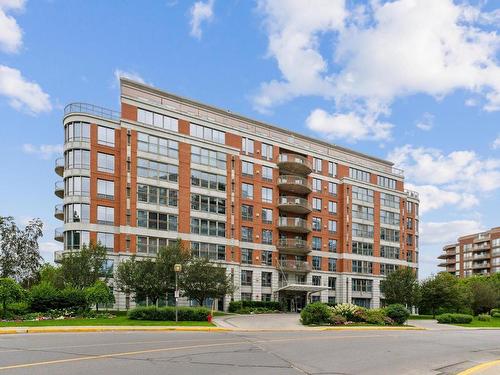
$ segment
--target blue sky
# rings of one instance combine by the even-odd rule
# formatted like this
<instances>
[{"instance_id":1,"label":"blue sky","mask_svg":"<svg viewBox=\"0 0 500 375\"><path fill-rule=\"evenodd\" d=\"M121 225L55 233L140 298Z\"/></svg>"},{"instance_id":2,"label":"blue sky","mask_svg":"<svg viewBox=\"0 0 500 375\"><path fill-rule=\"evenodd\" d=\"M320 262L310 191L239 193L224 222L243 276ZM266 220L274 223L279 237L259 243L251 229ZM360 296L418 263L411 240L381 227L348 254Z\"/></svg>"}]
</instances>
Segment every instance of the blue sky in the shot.
<instances>
[{"instance_id":1,"label":"blue sky","mask_svg":"<svg viewBox=\"0 0 500 375\"><path fill-rule=\"evenodd\" d=\"M40 217L46 225L41 248L48 260L60 245L53 241L53 229L61 224L53 216L54 205L61 202L53 195L53 186L58 177L53 170L55 158L61 153L63 137L62 111L66 103L83 101L118 110L119 93L116 76L122 75L138 79L163 89L366 153L392 160L405 169L407 185L421 194L421 277L437 271L437 257L443 244L463 234L498 226L500 175L500 92L499 37L500 12L498 2L437 0L355 1L316 0L306 8L303 1L267 0L251 1L231 0L120 2L92 1L44 1L0 0L0 215L13 215L22 223L33 217Z\"/></svg>"}]
</instances>

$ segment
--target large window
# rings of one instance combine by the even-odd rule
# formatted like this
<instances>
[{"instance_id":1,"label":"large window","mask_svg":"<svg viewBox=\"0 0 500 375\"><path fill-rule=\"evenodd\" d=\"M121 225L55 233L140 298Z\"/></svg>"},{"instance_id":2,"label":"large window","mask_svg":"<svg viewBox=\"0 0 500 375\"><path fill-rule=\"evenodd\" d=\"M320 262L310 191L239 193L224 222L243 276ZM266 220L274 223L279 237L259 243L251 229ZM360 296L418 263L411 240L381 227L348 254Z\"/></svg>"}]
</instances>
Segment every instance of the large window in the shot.
<instances>
[{"instance_id":1,"label":"large window","mask_svg":"<svg viewBox=\"0 0 500 375\"><path fill-rule=\"evenodd\" d=\"M313 192L321 192L321 186L322 184L321 179L312 178L312 188Z\"/></svg>"},{"instance_id":2,"label":"large window","mask_svg":"<svg viewBox=\"0 0 500 375\"><path fill-rule=\"evenodd\" d=\"M336 252L337 250L337 240L335 239L329 239L328 242L328 251L331 252Z\"/></svg>"},{"instance_id":3,"label":"large window","mask_svg":"<svg viewBox=\"0 0 500 375\"><path fill-rule=\"evenodd\" d=\"M137 173L139 177L161 180L173 182L178 182L178 166L176 165L169 164L157 162L150 160L139 158L137 160L138 165L137 169Z\"/></svg>"},{"instance_id":4,"label":"large window","mask_svg":"<svg viewBox=\"0 0 500 375\"><path fill-rule=\"evenodd\" d=\"M365 224L355 223L353 221L352 226L352 236L354 237L369 238L373 238L374 234L374 226Z\"/></svg>"},{"instance_id":5,"label":"large window","mask_svg":"<svg viewBox=\"0 0 500 375\"><path fill-rule=\"evenodd\" d=\"M261 275L261 286L264 287L271 287L272 283L272 272L262 272Z\"/></svg>"},{"instance_id":6,"label":"large window","mask_svg":"<svg viewBox=\"0 0 500 375\"><path fill-rule=\"evenodd\" d=\"M400 198L397 196L385 193L380 193L380 201L382 206L390 207L395 208L399 208L400 206Z\"/></svg>"},{"instance_id":7,"label":"large window","mask_svg":"<svg viewBox=\"0 0 500 375\"><path fill-rule=\"evenodd\" d=\"M191 249L193 256L206 258L212 260L225 260L225 245L216 244L212 244L200 242L191 242Z\"/></svg>"},{"instance_id":8,"label":"large window","mask_svg":"<svg viewBox=\"0 0 500 375\"><path fill-rule=\"evenodd\" d=\"M362 273L369 274L373 273L373 264L372 262L357 260L353 260L352 263L352 272L357 273Z\"/></svg>"},{"instance_id":9,"label":"large window","mask_svg":"<svg viewBox=\"0 0 500 375\"><path fill-rule=\"evenodd\" d=\"M243 204L241 207L241 214L242 220L249 221L253 221L253 206Z\"/></svg>"},{"instance_id":10,"label":"large window","mask_svg":"<svg viewBox=\"0 0 500 375\"><path fill-rule=\"evenodd\" d=\"M273 179L273 168L266 166L262 166L262 179L268 181L272 181Z\"/></svg>"},{"instance_id":11,"label":"large window","mask_svg":"<svg viewBox=\"0 0 500 375\"><path fill-rule=\"evenodd\" d=\"M65 130L65 142L78 141L90 141L90 123L82 122L71 122L66 125Z\"/></svg>"},{"instance_id":12,"label":"large window","mask_svg":"<svg viewBox=\"0 0 500 375\"><path fill-rule=\"evenodd\" d=\"M101 206L97 206L97 220L98 224L110 225L114 225L114 209L113 207Z\"/></svg>"},{"instance_id":13,"label":"large window","mask_svg":"<svg viewBox=\"0 0 500 375\"><path fill-rule=\"evenodd\" d=\"M242 174L246 176L253 176L254 172L254 164L250 162L244 161L241 162L242 166Z\"/></svg>"},{"instance_id":14,"label":"large window","mask_svg":"<svg viewBox=\"0 0 500 375\"><path fill-rule=\"evenodd\" d=\"M97 182L97 195L99 198L110 199L114 199L114 183L115 182L106 180L98 179Z\"/></svg>"},{"instance_id":15,"label":"large window","mask_svg":"<svg viewBox=\"0 0 500 375\"><path fill-rule=\"evenodd\" d=\"M328 286L331 290L335 291L336 289L336 278L334 277L328 277Z\"/></svg>"},{"instance_id":16,"label":"large window","mask_svg":"<svg viewBox=\"0 0 500 375\"><path fill-rule=\"evenodd\" d=\"M387 264L381 263L380 266L380 274L383 275L388 275L393 272L395 272L398 268L398 266L394 264Z\"/></svg>"},{"instance_id":17,"label":"large window","mask_svg":"<svg viewBox=\"0 0 500 375\"><path fill-rule=\"evenodd\" d=\"M225 215L226 211L226 199L198 194L191 194L191 209L197 211L207 212L220 214Z\"/></svg>"},{"instance_id":18,"label":"large window","mask_svg":"<svg viewBox=\"0 0 500 375\"><path fill-rule=\"evenodd\" d=\"M328 193L333 196L336 196L337 194L337 184L333 182L328 182Z\"/></svg>"},{"instance_id":19,"label":"large window","mask_svg":"<svg viewBox=\"0 0 500 375\"><path fill-rule=\"evenodd\" d=\"M261 154L262 158L268 160L272 160L273 158L273 146L269 144L263 143L261 145Z\"/></svg>"},{"instance_id":20,"label":"large window","mask_svg":"<svg viewBox=\"0 0 500 375\"><path fill-rule=\"evenodd\" d=\"M197 234L207 236L222 237L226 237L226 223L224 222L217 221L198 218L191 218L190 228L191 234Z\"/></svg>"},{"instance_id":21,"label":"large window","mask_svg":"<svg viewBox=\"0 0 500 375\"><path fill-rule=\"evenodd\" d=\"M248 227L242 226L241 229L241 241L248 242L253 242L253 229L252 227Z\"/></svg>"},{"instance_id":22,"label":"large window","mask_svg":"<svg viewBox=\"0 0 500 375\"><path fill-rule=\"evenodd\" d=\"M383 240L393 242L399 242L400 240L400 231L386 228L381 227L383 228L380 228L380 236L381 240Z\"/></svg>"},{"instance_id":23,"label":"large window","mask_svg":"<svg viewBox=\"0 0 500 375\"><path fill-rule=\"evenodd\" d=\"M314 211L321 211L322 207L322 202L321 198L314 198L316 197L312 198L312 207Z\"/></svg>"},{"instance_id":24,"label":"large window","mask_svg":"<svg viewBox=\"0 0 500 375\"><path fill-rule=\"evenodd\" d=\"M400 251L400 249L396 247L381 245L381 247L380 256L385 258L394 259L399 259Z\"/></svg>"},{"instance_id":25,"label":"large window","mask_svg":"<svg viewBox=\"0 0 500 375\"><path fill-rule=\"evenodd\" d=\"M272 188L262 187L261 191L262 195L262 202L268 203L272 203L273 201L273 190Z\"/></svg>"},{"instance_id":26,"label":"large window","mask_svg":"<svg viewBox=\"0 0 500 375\"><path fill-rule=\"evenodd\" d=\"M337 260L334 258L328 258L328 271L332 272L336 272L337 268Z\"/></svg>"},{"instance_id":27,"label":"large window","mask_svg":"<svg viewBox=\"0 0 500 375\"><path fill-rule=\"evenodd\" d=\"M312 259L312 269L315 270L321 270L321 257L319 256L313 256Z\"/></svg>"},{"instance_id":28,"label":"large window","mask_svg":"<svg viewBox=\"0 0 500 375\"><path fill-rule=\"evenodd\" d=\"M147 185L145 184L137 184L137 198L138 202L149 203L164 206L168 206L177 207L178 203L178 190Z\"/></svg>"},{"instance_id":29,"label":"large window","mask_svg":"<svg viewBox=\"0 0 500 375\"><path fill-rule=\"evenodd\" d=\"M112 147L115 145L115 129L101 126L98 126L98 144L104 145Z\"/></svg>"},{"instance_id":30,"label":"large window","mask_svg":"<svg viewBox=\"0 0 500 375\"><path fill-rule=\"evenodd\" d=\"M272 230L267 229L263 229L262 232L262 243L271 245L273 242L273 234Z\"/></svg>"},{"instance_id":31,"label":"large window","mask_svg":"<svg viewBox=\"0 0 500 375\"><path fill-rule=\"evenodd\" d=\"M172 140L161 138L143 133L138 133L138 150L164 156L167 156L178 160L178 142Z\"/></svg>"},{"instance_id":32,"label":"large window","mask_svg":"<svg viewBox=\"0 0 500 375\"><path fill-rule=\"evenodd\" d=\"M328 172L329 176L333 177L337 175L337 164L332 162L328 162Z\"/></svg>"},{"instance_id":33,"label":"large window","mask_svg":"<svg viewBox=\"0 0 500 375\"><path fill-rule=\"evenodd\" d=\"M312 230L315 231L320 231L322 230L321 225L322 227L322 222L321 218L315 217L313 217L312 220Z\"/></svg>"},{"instance_id":34,"label":"large window","mask_svg":"<svg viewBox=\"0 0 500 375\"><path fill-rule=\"evenodd\" d=\"M319 251L321 251L322 244L322 240L321 237L312 237L312 250Z\"/></svg>"},{"instance_id":35,"label":"large window","mask_svg":"<svg viewBox=\"0 0 500 375\"><path fill-rule=\"evenodd\" d=\"M328 220L328 231L331 233L336 233L337 231L337 221L333 220Z\"/></svg>"},{"instance_id":36,"label":"large window","mask_svg":"<svg viewBox=\"0 0 500 375\"><path fill-rule=\"evenodd\" d=\"M244 264L252 264L253 260L253 253L252 249L241 248L241 263Z\"/></svg>"},{"instance_id":37,"label":"large window","mask_svg":"<svg viewBox=\"0 0 500 375\"><path fill-rule=\"evenodd\" d=\"M84 246L88 246L90 241L89 239L90 237L88 231L74 231L64 231L64 243L65 249L70 250L77 250Z\"/></svg>"},{"instance_id":38,"label":"large window","mask_svg":"<svg viewBox=\"0 0 500 375\"><path fill-rule=\"evenodd\" d=\"M371 303L371 299L369 298L354 298L356 297L352 298L352 304L356 305L357 306L362 307L367 309L370 308Z\"/></svg>"},{"instance_id":39,"label":"large window","mask_svg":"<svg viewBox=\"0 0 500 375\"><path fill-rule=\"evenodd\" d=\"M374 209L370 207L363 206L356 204L352 204L352 217L355 218L369 221L373 222L374 218Z\"/></svg>"},{"instance_id":40,"label":"large window","mask_svg":"<svg viewBox=\"0 0 500 375\"><path fill-rule=\"evenodd\" d=\"M244 138L243 136L242 141L242 152L248 154L253 155L254 153L254 141L248 138Z\"/></svg>"},{"instance_id":41,"label":"large window","mask_svg":"<svg viewBox=\"0 0 500 375\"><path fill-rule=\"evenodd\" d=\"M359 187L357 186L353 186L352 189L352 198L358 200L373 203L373 191L368 189Z\"/></svg>"},{"instance_id":42,"label":"large window","mask_svg":"<svg viewBox=\"0 0 500 375\"><path fill-rule=\"evenodd\" d=\"M322 160L318 158L313 158L313 171L317 173L321 173L322 171Z\"/></svg>"},{"instance_id":43,"label":"large window","mask_svg":"<svg viewBox=\"0 0 500 375\"><path fill-rule=\"evenodd\" d=\"M64 215L65 223L75 222L79 222L88 223L90 219L90 204L84 204L76 203L74 204L68 204L64 206Z\"/></svg>"},{"instance_id":44,"label":"large window","mask_svg":"<svg viewBox=\"0 0 500 375\"><path fill-rule=\"evenodd\" d=\"M226 176L220 175L204 172L198 170L192 169L191 172L191 185L194 186L201 187L207 189L216 190L226 192Z\"/></svg>"},{"instance_id":45,"label":"large window","mask_svg":"<svg viewBox=\"0 0 500 375\"><path fill-rule=\"evenodd\" d=\"M253 272L249 270L242 270L241 273L241 285L244 286L252 286L252 280ZM251 300L251 295L250 298ZM243 296L243 293L242 294Z\"/></svg>"},{"instance_id":46,"label":"large window","mask_svg":"<svg viewBox=\"0 0 500 375\"><path fill-rule=\"evenodd\" d=\"M350 169L349 167L349 176L350 178L366 182L370 182L370 173L362 170L356 169L351 167Z\"/></svg>"},{"instance_id":47,"label":"large window","mask_svg":"<svg viewBox=\"0 0 500 375\"><path fill-rule=\"evenodd\" d=\"M264 224L272 224L273 218L273 213L272 209L264 208L262 210L262 217L261 217L263 225Z\"/></svg>"},{"instance_id":48,"label":"large window","mask_svg":"<svg viewBox=\"0 0 500 375\"><path fill-rule=\"evenodd\" d=\"M396 180L387 177L381 176L377 176L377 184L380 186L391 189L396 189Z\"/></svg>"},{"instance_id":49,"label":"large window","mask_svg":"<svg viewBox=\"0 0 500 375\"><path fill-rule=\"evenodd\" d=\"M400 224L400 217L399 213L396 213L388 211L381 210L380 213L381 224L395 225L399 226Z\"/></svg>"},{"instance_id":50,"label":"large window","mask_svg":"<svg viewBox=\"0 0 500 375\"><path fill-rule=\"evenodd\" d=\"M177 132L178 130L178 120L174 118L157 113L139 108L137 110L137 121L142 123L160 128Z\"/></svg>"},{"instance_id":51,"label":"large window","mask_svg":"<svg viewBox=\"0 0 500 375\"><path fill-rule=\"evenodd\" d=\"M114 173L115 163L115 159L114 155L107 154L98 152L97 156L98 156L97 165L97 169L101 172Z\"/></svg>"},{"instance_id":52,"label":"large window","mask_svg":"<svg viewBox=\"0 0 500 375\"><path fill-rule=\"evenodd\" d=\"M355 254L369 256L373 256L373 244L371 243L362 242L358 241L353 241L352 244L352 253Z\"/></svg>"},{"instance_id":53,"label":"large window","mask_svg":"<svg viewBox=\"0 0 500 375\"><path fill-rule=\"evenodd\" d=\"M170 243L175 240L171 240L164 238L150 237L142 236L137 236L137 253L143 253L156 254L159 250L159 249L167 247Z\"/></svg>"},{"instance_id":54,"label":"large window","mask_svg":"<svg viewBox=\"0 0 500 375\"><path fill-rule=\"evenodd\" d=\"M328 212L331 214L336 214L337 212L337 203L332 201L329 201L328 204Z\"/></svg>"},{"instance_id":55,"label":"large window","mask_svg":"<svg viewBox=\"0 0 500 375\"><path fill-rule=\"evenodd\" d=\"M107 251L113 251L114 249L114 235L115 234L111 233L98 232L97 235L97 243L106 248Z\"/></svg>"},{"instance_id":56,"label":"large window","mask_svg":"<svg viewBox=\"0 0 500 375\"><path fill-rule=\"evenodd\" d=\"M226 170L226 154L222 152L215 151L195 146L191 146L191 162L198 164L205 165L222 169Z\"/></svg>"},{"instance_id":57,"label":"large window","mask_svg":"<svg viewBox=\"0 0 500 375\"><path fill-rule=\"evenodd\" d=\"M251 184L246 183L242 183L242 198L245 199L253 199L253 185Z\"/></svg>"},{"instance_id":58,"label":"large window","mask_svg":"<svg viewBox=\"0 0 500 375\"><path fill-rule=\"evenodd\" d=\"M272 251L267 251L263 250L262 252L261 250L261 264L271 266L272 264Z\"/></svg>"},{"instance_id":59,"label":"large window","mask_svg":"<svg viewBox=\"0 0 500 375\"><path fill-rule=\"evenodd\" d=\"M65 179L65 196L90 196L90 177L72 176L74 177L69 177Z\"/></svg>"},{"instance_id":60,"label":"large window","mask_svg":"<svg viewBox=\"0 0 500 375\"><path fill-rule=\"evenodd\" d=\"M177 215L163 213L143 210L137 210L137 226L140 227L152 229L157 230L174 231L178 231L178 219Z\"/></svg>"},{"instance_id":61,"label":"large window","mask_svg":"<svg viewBox=\"0 0 500 375\"><path fill-rule=\"evenodd\" d=\"M67 169L90 169L90 150L72 149L67 151L65 155L65 165Z\"/></svg>"},{"instance_id":62,"label":"large window","mask_svg":"<svg viewBox=\"0 0 500 375\"><path fill-rule=\"evenodd\" d=\"M190 135L195 137L214 142L222 144L225 144L225 132L214 129L204 126L191 123L190 126Z\"/></svg>"},{"instance_id":63,"label":"large window","mask_svg":"<svg viewBox=\"0 0 500 375\"><path fill-rule=\"evenodd\" d=\"M362 279L352 279L352 291L359 292L372 292L373 281L372 280Z\"/></svg>"}]
</instances>

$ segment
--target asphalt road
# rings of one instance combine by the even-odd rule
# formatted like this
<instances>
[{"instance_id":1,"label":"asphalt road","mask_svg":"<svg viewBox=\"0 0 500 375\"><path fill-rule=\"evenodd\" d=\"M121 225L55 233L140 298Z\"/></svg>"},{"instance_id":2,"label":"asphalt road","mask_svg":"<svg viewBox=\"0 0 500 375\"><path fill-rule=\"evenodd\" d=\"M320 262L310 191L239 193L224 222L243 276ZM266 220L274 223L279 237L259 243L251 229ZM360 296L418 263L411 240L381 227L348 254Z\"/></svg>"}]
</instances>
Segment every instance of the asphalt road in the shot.
<instances>
[{"instance_id":1,"label":"asphalt road","mask_svg":"<svg viewBox=\"0 0 500 375\"><path fill-rule=\"evenodd\" d=\"M27 334L0 335L0 374L134 374L323 374L453 374L482 362L500 358L500 331L486 330L467 331L463 330L437 331L346 331L242 332L128 332Z\"/></svg>"}]
</instances>

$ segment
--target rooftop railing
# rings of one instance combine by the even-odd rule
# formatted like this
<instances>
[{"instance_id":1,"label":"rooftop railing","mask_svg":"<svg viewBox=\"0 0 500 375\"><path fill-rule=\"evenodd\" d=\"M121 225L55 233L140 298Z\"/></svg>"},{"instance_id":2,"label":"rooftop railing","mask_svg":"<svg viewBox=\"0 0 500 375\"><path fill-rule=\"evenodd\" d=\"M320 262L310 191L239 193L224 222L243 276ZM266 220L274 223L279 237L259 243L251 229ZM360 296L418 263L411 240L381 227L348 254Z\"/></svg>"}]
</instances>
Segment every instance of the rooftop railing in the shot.
<instances>
[{"instance_id":1,"label":"rooftop railing","mask_svg":"<svg viewBox=\"0 0 500 375\"><path fill-rule=\"evenodd\" d=\"M120 112L109 109L91 104L85 103L70 103L65 107L64 112L65 116L72 113L83 113L93 115L104 118L112 120L119 121L121 117Z\"/></svg>"}]
</instances>

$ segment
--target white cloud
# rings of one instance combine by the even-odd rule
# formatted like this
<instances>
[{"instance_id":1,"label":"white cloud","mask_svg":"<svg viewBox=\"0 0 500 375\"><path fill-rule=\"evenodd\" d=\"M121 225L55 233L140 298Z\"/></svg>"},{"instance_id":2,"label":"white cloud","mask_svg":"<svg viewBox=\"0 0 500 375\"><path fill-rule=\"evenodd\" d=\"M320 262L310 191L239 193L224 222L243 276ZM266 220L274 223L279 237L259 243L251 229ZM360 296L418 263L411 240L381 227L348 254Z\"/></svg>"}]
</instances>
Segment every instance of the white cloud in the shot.
<instances>
[{"instance_id":1,"label":"white cloud","mask_svg":"<svg viewBox=\"0 0 500 375\"><path fill-rule=\"evenodd\" d=\"M45 160L51 159L54 155L62 155L63 151L63 145L58 144L54 145L50 145L44 144L38 146L31 144L23 144L22 148L24 153L29 154L35 155Z\"/></svg>"},{"instance_id":2,"label":"white cloud","mask_svg":"<svg viewBox=\"0 0 500 375\"><path fill-rule=\"evenodd\" d=\"M494 149L499 149L500 147L500 135L498 136L497 137L493 142L492 145L493 150Z\"/></svg>"},{"instance_id":3,"label":"white cloud","mask_svg":"<svg viewBox=\"0 0 500 375\"><path fill-rule=\"evenodd\" d=\"M194 3L190 10L190 14L191 18L190 21L191 29L190 34L197 39L201 39L202 35L202 31L201 27L204 22L208 23L213 20L214 13L213 12L214 0L208 0L207 2L199 1Z\"/></svg>"},{"instance_id":4,"label":"white cloud","mask_svg":"<svg viewBox=\"0 0 500 375\"><path fill-rule=\"evenodd\" d=\"M428 222L422 221L420 228L420 242L422 246L429 245L438 245L443 246L449 243L454 243L458 237L468 234L481 232L486 230L480 222L472 220L453 220L455 221L443 222Z\"/></svg>"},{"instance_id":5,"label":"white cloud","mask_svg":"<svg viewBox=\"0 0 500 375\"><path fill-rule=\"evenodd\" d=\"M120 78L125 78L136 81L142 83L146 83L142 76L137 73L133 71L126 71L119 69L115 69L114 74L116 85L119 86Z\"/></svg>"},{"instance_id":6,"label":"white cloud","mask_svg":"<svg viewBox=\"0 0 500 375\"><path fill-rule=\"evenodd\" d=\"M423 114L421 119L416 123L416 127L424 131L428 131L432 129L434 125L434 117L435 116L430 113L427 112Z\"/></svg>"},{"instance_id":7,"label":"white cloud","mask_svg":"<svg viewBox=\"0 0 500 375\"><path fill-rule=\"evenodd\" d=\"M9 104L14 108L18 110L25 110L31 114L35 114L43 112L47 112L51 110L52 106L49 99L49 95L43 91L37 83L28 81L24 78L19 70L2 65L0 65L0 95L6 96L9 100Z\"/></svg>"},{"instance_id":8,"label":"white cloud","mask_svg":"<svg viewBox=\"0 0 500 375\"><path fill-rule=\"evenodd\" d=\"M0 50L7 53L13 53L18 52L22 45L22 31L15 18L6 13L10 11L20 11L24 9L25 0L0 0Z\"/></svg>"}]
</instances>

